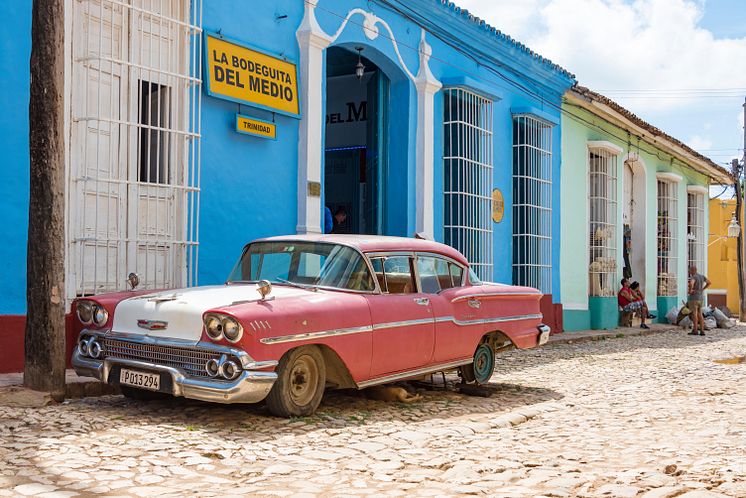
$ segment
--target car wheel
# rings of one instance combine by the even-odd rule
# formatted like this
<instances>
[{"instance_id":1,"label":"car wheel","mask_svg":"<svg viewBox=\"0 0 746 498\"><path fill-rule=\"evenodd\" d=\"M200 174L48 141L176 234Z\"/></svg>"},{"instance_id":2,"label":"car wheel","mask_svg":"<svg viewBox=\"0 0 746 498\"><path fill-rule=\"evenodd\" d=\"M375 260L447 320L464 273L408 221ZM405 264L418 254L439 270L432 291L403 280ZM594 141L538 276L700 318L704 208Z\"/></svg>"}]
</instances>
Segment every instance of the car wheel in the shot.
<instances>
[{"instance_id":1,"label":"car wheel","mask_svg":"<svg viewBox=\"0 0 746 498\"><path fill-rule=\"evenodd\" d=\"M495 353L491 346L487 343L482 343L477 348L474 354L473 363L461 367L461 374L463 381L468 383L476 381L479 384L486 384L490 379L494 371L495 363Z\"/></svg>"},{"instance_id":2,"label":"car wheel","mask_svg":"<svg viewBox=\"0 0 746 498\"><path fill-rule=\"evenodd\" d=\"M126 386L120 385L120 390L123 395L128 398L137 400L142 401L148 401L163 400L172 396L166 393L152 391Z\"/></svg>"},{"instance_id":3,"label":"car wheel","mask_svg":"<svg viewBox=\"0 0 746 498\"><path fill-rule=\"evenodd\" d=\"M288 351L279 361L277 369L278 377L265 401L269 410L273 415L284 417L308 416L313 414L319 405L323 396L326 379L325 365L320 350L314 346L305 346Z\"/></svg>"}]
</instances>

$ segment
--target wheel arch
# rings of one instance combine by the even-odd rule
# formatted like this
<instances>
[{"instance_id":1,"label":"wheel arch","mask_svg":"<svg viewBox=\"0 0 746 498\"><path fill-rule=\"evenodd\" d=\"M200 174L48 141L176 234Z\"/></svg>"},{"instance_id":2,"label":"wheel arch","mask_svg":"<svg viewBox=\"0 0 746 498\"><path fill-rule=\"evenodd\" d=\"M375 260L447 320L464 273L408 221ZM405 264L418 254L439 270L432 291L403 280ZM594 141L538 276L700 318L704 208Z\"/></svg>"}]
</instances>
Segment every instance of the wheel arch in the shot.
<instances>
[{"instance_id":1,"label":"wheel arch","mask_svg":"<svg viewBox=\"0 0 746 498\"><path fill-rule=\"evenodd\" d=\"M357 384L352 377L347 366L334 349L325 344L313 344L320 349L326 368L326 378L327 384L331 384L331 387L341 389L356 388Z\"/></svg>"},{"instance_id":2,"label":"wheel arch","mask_svg":"<svg viewBox=\"0 0 746 498\"><path fill-rule=\"evenodd\" d=\"M480 340L480 344L486 343L490 345L495 353L509 350L514 348L515 345L510 337L504 332L500 330L494 330L484 334Z\"/></svg>"}]
</instances>

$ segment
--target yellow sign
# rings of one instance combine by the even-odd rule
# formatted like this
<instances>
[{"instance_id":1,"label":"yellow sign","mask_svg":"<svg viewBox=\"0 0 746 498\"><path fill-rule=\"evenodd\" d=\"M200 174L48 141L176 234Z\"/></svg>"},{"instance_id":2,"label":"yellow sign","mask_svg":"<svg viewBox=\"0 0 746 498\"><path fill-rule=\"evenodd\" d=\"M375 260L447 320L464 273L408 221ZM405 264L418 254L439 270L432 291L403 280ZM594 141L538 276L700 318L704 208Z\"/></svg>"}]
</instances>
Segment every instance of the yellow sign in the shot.
<instances>
[{"instance_id":1,"label":"yellow sign","mask_svg":"<svg viewBox=\"0 0 746 498\"><path fill-rule=\"evenodd\" d=\"M278 137L276 135L277 129L276 124L269 122L237 114L236 117L236 131L243 133L270 139L274 140Z\"/></svg>"},{"instance_id":2,"label":"yellow sign","mask_svg":"<svg viewBox=\"0 0 746 498\"><path fill-rule=\"evenodd\" d=\"M495 223L501 222L503 218L505 206L504 205L504 198L502 192L498 189L493 189L492 194L492 218Z\"/></svg>"},{"instance_id":3,"label":"yellow sign","mask_svg":"<svg viewBox=\"0 0 746 498\"><path fill-rule=\"evenodd\" d=\"M213 34L205 33L205 72L206 90L209 95L296 117L299 117L298 83L296 65L280 58L274 57Z\"/></svg>"}]
</instances>

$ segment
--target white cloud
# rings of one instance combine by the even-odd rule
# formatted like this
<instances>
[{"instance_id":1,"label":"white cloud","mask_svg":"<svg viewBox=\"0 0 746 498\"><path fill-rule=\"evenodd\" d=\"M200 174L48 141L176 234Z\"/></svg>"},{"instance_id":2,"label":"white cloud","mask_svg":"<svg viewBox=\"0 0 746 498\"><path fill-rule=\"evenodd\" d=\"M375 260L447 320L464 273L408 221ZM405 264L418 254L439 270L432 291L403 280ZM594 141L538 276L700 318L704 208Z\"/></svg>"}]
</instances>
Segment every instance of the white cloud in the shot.
<instances>
[{"instance_id":1,"label":"white cloud","mask_svg":"<svg viewBox=\"0 0 746 498\"><path fill-rule=\"evenodd\" d=\"M670 89L721 89L746 87L746 37L739 39L716 39L711 32L698 26L705 7L704 2L689 0L533 0L522 2L510 0L459 0L458 4L577 75L579 83L608 95L627 107L634 109L660 110L686 107L699 98L690 94L683 98L671 98ZM614 94L613 90L635 91L654 90L667 93L654 94Z\"/></svg>"},{"instance_id":2,"label":"white cloud","mask_svg":"<svg viewBox=\"0 0 746 498\"><path fill-rule=\"evenodd\" d=\"M695 135L685 142L693 149L699 151L704 150L706 151L712 149L713 141L708 137L703 137L699 135Z\"/></svg>"}]
</instances>

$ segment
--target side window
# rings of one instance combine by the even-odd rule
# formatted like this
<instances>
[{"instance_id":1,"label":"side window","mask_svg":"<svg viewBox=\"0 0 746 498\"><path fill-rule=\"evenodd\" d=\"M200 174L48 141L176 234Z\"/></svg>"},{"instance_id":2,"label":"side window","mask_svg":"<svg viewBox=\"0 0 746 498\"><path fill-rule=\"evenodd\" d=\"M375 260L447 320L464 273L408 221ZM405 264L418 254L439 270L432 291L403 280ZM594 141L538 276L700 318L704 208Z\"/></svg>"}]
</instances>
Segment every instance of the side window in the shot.
<instances>
[{"instance_id":1,"label":"side window","mask_svg":"<svg viewBox=\"0 0 746 498\"><path fill-rule=\"evenodd\" d=\"M405 256L393 256L384 259L383 265L386 288L386 292L393 294L403 294L416 292L416 287L412 273L411 261L409 257Z\"/></svg>"},{"instance_id":2,"label":"side window","mask_svg":"<svg viewBox=\"0 0 746 498\"><path fill-rule=\"evenodd\" d=\"M449 263L449 272L451 276L452 284L454 287L458 287L462 285L463 279L463 268L453 263Z\"/></svg>"},{"instance_id":3,"label":"side window","mask_svg":"<svg viewBox=\"0 0 746 498\"><path fill-rule=\"evenodd\" d=\"M384 270L384 258L372 258L371 261L371 265L373 269L375 277L377 279L382 293L388 293Z\"/></svg>"},{"instance_id":4,"label":"side window","mask_svg":"<svg viewBox=\"0 0 746 498\"><path fill-rule=\"evenodd\" d=\"M461 284L460 274L456 272L461 270L459 267L439 258L427 256L418 256L417 260L418 270L422 292L427 293L436 293L442 290L458 286ZM453 273L457 273L458 278L453 278Z\"/></svg>"}]
</instances>

